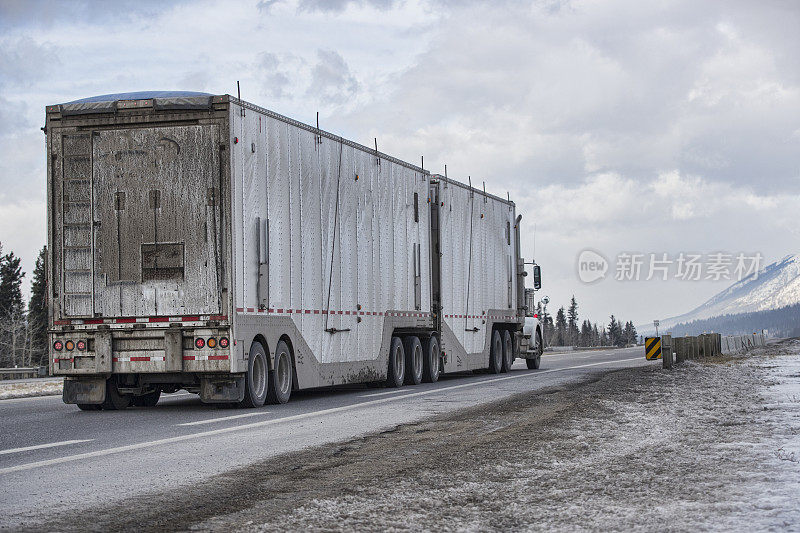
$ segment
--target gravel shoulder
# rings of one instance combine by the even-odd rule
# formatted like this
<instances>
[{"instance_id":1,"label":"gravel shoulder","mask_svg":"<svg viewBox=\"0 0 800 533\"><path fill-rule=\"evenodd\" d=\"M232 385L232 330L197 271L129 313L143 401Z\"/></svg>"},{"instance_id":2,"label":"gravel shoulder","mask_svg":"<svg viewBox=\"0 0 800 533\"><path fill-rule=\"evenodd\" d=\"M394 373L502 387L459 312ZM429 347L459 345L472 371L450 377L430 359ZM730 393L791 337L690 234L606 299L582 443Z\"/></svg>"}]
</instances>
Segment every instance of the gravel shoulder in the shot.
<instances>
[{"instance_id":1,"label":"gravel shoulder","mask_svg":"<svg viewBox=\"0 0 800 533\"><path fill-rule=\"evenodd\" d=\"M176 493L156 493L97 510L87 525L86 516L58 516L45 528L61 530L214 530L269 531L280 530L343 531L377 530L520 530L581 531L792 530L800 526L800 341L786 341L742 356L688 363L670 372L654 366L594 374L592 380L563 388L553 388L511 397L505 401L419 422L347 442L306 449L218 476L193 489Z\"/></svg>"}]
</instances>

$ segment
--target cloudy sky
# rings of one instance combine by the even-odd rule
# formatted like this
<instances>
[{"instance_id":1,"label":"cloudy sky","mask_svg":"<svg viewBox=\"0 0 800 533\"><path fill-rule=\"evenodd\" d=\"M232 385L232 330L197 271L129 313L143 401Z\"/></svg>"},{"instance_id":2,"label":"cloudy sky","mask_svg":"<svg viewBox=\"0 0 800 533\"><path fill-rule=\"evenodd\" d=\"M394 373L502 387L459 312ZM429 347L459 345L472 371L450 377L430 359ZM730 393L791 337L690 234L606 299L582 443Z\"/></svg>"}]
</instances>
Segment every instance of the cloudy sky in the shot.
<instances>
[{"instance_id":1,"label":"cloudy sky","mask_svg":"<svg viewBox=\"0 0 800 533\"><path fill-rule=\"evenodd\" d=\"M575 294L583 317L604 322L610 313L641 323L686 312L732 282L679 280L615 281L619 253L696 254L729 253L762 254L766 263L800 252L800 6L796 1L643 1L639 0L506 2L361 0L183 1L56 2L0 0L0 243L21 256L29 280L36 254L45 241L44 105L100 94L145 90L185 90L233 94L240 79L243 98L302 121L313 122L319 110L323 128L368 145L377 136L380 150L415 163L423 155L428 169L481 183L497 195L511 194L523 216L523 252L535 258L544 271L545 289L553 309ZM590 285L580 282L575 265L580 250L595 249L611 263L606 278ZM641 277L647 277L648 254Z\"/></svg>"}]
</instances>

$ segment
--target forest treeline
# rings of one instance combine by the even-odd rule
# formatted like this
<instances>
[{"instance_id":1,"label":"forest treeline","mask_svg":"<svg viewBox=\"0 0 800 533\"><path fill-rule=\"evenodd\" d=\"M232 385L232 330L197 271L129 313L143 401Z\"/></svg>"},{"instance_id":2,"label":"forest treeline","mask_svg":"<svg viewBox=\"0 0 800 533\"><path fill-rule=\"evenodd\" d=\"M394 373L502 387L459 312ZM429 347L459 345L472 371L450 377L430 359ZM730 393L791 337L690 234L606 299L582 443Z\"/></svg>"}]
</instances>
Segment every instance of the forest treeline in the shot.
<instances>
[{"instance_id":1,"label":"forest treeline","mask_svg":"<svg viewBox=\"0 0 800 533\"><path fill-rule=\"evenodd\" d=\"M607 346L622 346L637 343L638 335L635 327L632 321L623 322L611 314L608 324L601 324L587 320L579 321L578 304L573 294L568 307L561 306L557 311L554 318L539 301L536 308L537 315L542 324L544 341L546 346L575 346L584 347Z\"/></svg>"}]
</instances>

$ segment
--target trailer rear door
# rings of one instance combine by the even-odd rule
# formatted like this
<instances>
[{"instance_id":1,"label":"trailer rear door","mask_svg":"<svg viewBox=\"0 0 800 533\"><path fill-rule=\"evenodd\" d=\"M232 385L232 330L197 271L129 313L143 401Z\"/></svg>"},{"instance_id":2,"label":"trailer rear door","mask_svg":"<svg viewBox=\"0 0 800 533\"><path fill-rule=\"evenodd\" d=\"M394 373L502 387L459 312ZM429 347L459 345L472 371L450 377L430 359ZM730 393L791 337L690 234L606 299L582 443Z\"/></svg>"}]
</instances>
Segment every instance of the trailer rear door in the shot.
<instances>
[{"instance_id":1,"label":"trailer rear door","mask_svg":"<svg viewBox=\"0 0 800 533\"><path fill-rule=\"evenodd\" d=\"M220 311L221 262L224 255L220 247L220 186L219 125L189 125L105 130L92 132L92 155L94 246L94 313L103 316L137 316L214 314Z\"/></svg>"}]
</instances>

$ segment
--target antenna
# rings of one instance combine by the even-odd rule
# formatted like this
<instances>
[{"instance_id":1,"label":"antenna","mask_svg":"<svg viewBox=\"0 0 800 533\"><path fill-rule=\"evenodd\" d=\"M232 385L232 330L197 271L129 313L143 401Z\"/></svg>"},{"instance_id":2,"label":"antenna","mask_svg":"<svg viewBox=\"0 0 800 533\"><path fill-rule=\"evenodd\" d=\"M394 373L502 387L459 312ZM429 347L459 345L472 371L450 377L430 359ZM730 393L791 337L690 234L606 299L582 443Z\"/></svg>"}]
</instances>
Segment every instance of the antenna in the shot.
<instances>
[{"instance_id":1,"label":"antenna","mask_svg":"<svg viewBox=\"0 0 800 533\"><path fill-rule=\"evenodd\" d=\"M379 167L381 163L379 154L378 149L377 139L375 136L374 140L376 156L376 160Z\"/></svg>"},{"instance_id":2,"label":"antenna","mask_svg":"<svg viewBox=\"0 0 800 533\"><path fill-rule=\"evenodd\" d=\"M421 167L424 171L424 156L421 156Z\"/></svg>"},{"instance_id":3,"label":"antenna","mask_svg":"<svg viewBox=\"0 0 800 533\"><path fill-rule=\"evenodd\" d=\"M319 111L317 111L316 114L316 127L317 131L316 140L317 144L321 144L322 142L322 138L320 133L319 118Z\"/></svg>"},{"instance_id":4,"label":"antenna","mask_svg":"<svg viewBox=\"0 0 800 533\"><path fill-rule=\"evenodd\" d=\"M241 100L241 97L240 84L239 80L237 80L237 99Z\"/></svg>"},{"instance_id":5,"label":"antenna","mask_svg":"<svg viewBox=\"0 0 800 533\"><path fill-rule=\"evenodd\" d=\"M448 175L447 174L447 166L445 163L444 167L444 171L445 177L446 179Z\"/></svg>"}]
</instances>

